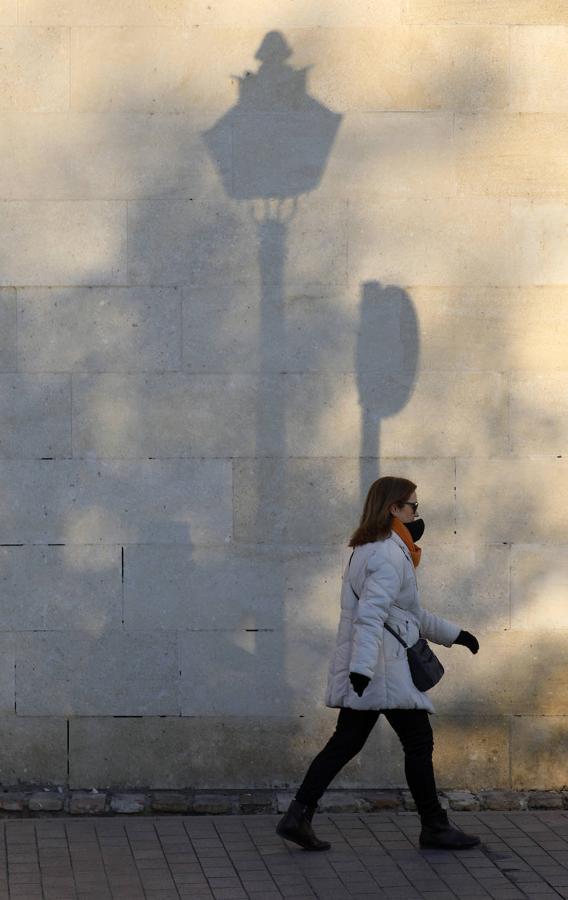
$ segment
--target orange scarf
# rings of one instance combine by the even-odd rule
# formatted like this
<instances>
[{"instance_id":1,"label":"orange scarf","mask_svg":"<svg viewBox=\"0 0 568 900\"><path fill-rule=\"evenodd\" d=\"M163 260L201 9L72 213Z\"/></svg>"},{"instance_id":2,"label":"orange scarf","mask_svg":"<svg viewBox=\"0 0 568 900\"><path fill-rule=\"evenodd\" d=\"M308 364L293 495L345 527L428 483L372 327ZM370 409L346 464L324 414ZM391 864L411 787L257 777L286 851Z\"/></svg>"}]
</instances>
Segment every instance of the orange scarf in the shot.
<instances>
[{"instance_id":1,"label":"orange scarf","mask_svg":"<svg viewBox=\"0 0 568 900\"><path fill-rule=\"evenodd\" d=\"M403 540L409 551L415 568L419 565L422 550L413 541L410 532L402 522L401 520L392 515L391 528Z\"/></svg>"}]
</instances>

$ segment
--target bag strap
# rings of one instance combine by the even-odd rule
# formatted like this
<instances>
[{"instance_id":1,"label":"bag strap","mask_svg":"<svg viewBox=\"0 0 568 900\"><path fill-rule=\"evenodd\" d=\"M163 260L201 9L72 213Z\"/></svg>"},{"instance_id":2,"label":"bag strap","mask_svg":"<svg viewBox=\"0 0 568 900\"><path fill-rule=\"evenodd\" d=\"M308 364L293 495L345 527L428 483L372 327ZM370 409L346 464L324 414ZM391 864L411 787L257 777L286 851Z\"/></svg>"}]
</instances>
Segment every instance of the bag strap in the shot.
<instances>
[{"instance_id":1,"label":"bag strap","mask_svg":"<svg viewBox=\"0 0 568 900\"><path fill-rule=\"evenodd\" d=\"M390 632L407 650L409 645L384 621L384 628ZM359 595L355 591L349 579L350 586L353 593L359 602ZM349 569L353 555L355 551L353 549L348 565L348 569Z\"/></svg>"},{"instance_id":2,"label":"bag strap","mask_svg":"<svg viewBox=\"0 0 568 900\"><path fill-rule=\"evenodd\" d=\"M406 649L408 649L408 645L407 644L389 625L385 622L384 624L384 628L390 632Z\"/></svg>"}]
</instances>

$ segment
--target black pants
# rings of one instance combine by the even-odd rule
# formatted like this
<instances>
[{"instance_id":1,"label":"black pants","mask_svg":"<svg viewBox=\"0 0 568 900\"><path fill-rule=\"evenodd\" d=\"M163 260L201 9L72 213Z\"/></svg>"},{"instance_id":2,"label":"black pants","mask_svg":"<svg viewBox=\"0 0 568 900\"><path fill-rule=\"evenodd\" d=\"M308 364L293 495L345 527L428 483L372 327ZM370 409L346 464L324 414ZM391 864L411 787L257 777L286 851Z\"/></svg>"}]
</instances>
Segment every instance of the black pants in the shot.
<instances>
[{"instance_id":1,"label":"black pants","mask_svg":"<svg viewBox=\"0 0 568 900\"><path fill-rule=\"evenodd\" d=\"M361 710L340 708L335 732L325 746L313 760L295 797L300 802L315 806L332 780L347 763L360 752L379 717L383 713L401 741L405 757L405 772L408 786L421 816L427 818L434 816L441 810L437 794L432 762L433 746L433 735L428 713L424 710L409 709Z\"/></svg>"}]
</instances>

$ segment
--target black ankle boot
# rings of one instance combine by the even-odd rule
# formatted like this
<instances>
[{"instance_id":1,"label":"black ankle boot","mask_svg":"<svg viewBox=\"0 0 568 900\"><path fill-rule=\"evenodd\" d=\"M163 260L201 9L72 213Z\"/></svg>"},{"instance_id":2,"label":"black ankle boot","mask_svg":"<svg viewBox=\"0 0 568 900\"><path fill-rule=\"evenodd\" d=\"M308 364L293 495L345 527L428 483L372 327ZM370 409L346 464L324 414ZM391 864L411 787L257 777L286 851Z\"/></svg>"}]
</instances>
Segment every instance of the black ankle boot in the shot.
<instances>
[{"instance_id":1,"label":"black ankle boot","mask_svg":"<svg viewBox=\"0 0 568 900\"><path fill-rule=\"evenodd\" d=\"M314 834L311 823L317 805L310 806L293 799L287 811L276 827L276 833L280 836L299 845L307 850L326 850L332 847L330 843L319 840Z\"/></svg>"},{"instance_id":2,"label":"black ankle boot","mask_svg":"<svg viewBox=\"0 0 568 900\"><path fill-rule=\"evenodd\" d=\"M459 849L471 848L480 844L480 837L473 835L467 834L450 824L446 810L441 810L436 815L421 817L422 827L418 842L422 848Z\"/></svg>"}]
</instances>

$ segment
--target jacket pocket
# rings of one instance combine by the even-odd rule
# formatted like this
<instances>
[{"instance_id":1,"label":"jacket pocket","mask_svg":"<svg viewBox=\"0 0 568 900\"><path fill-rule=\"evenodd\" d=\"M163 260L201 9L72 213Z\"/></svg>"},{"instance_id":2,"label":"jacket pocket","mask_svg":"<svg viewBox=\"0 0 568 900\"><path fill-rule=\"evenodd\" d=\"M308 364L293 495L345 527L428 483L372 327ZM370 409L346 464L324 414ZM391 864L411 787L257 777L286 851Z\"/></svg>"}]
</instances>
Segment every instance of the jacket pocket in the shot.
<instances>
[{"instance_id":1,"label":"jacket pocket","mask_svg":"<svg viewBox=\"0 0 568 900\"><path fill-rule=\"evenodd\" d=\"M384 650L386 659L398 659L406 654L406 648L402 645L398 639L385 628L384 631ZM406 631L407 625L398 620L392 620L387 623L400 637L404 641L408 644Z\"/></svg>"}]
</instances>

